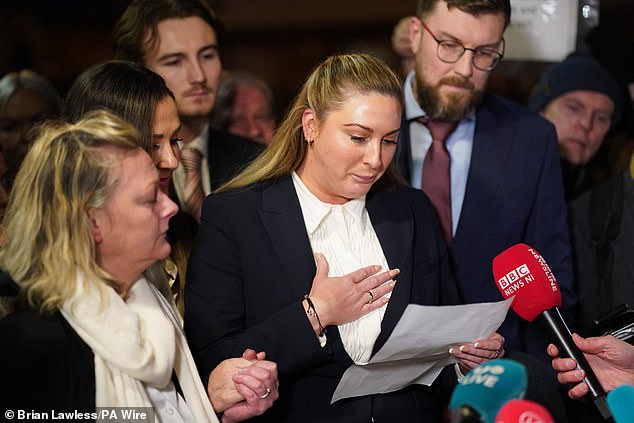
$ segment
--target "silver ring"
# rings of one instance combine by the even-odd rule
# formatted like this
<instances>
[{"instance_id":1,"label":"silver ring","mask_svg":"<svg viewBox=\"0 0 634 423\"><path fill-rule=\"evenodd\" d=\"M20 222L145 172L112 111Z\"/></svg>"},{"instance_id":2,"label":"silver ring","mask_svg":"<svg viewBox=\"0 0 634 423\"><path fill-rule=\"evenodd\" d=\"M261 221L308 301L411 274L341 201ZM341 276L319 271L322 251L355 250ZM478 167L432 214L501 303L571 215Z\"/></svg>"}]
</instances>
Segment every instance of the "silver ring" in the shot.
<instances>
[{"instance_id":1,"label":"silver ring","mask_svg":"<svg viewBox=\"0 0 634 423\"><path fill-rule=\"evenodd\" d=\"M495 353L495 358L497 358L499 356L500 352L500 350L496 350Z\"/></svg>"},{"instance_id":2,"label":"silver ring","mask_svg":"<svg viewBox=\"0 0 634 423\"><path fill-rule=\"evenodd\" d=\"M374 296L370 289L368 292L367 290L367 293L369 296L370 297L367 303L368 304L372 304L373 300L374 302Z\"/></svg>"},{"instance_id":3,"label":"silver ring","mask_svg":"<svg viewBox=\"0 0 634 423\"><path fill-rule=\"evenodd\" d=\"M267 387L266 389L266 393L261 396L259 396L260 399L264 399L264 398L268 397L271 392L271 389Z\"/></svg>"}]
</instances>

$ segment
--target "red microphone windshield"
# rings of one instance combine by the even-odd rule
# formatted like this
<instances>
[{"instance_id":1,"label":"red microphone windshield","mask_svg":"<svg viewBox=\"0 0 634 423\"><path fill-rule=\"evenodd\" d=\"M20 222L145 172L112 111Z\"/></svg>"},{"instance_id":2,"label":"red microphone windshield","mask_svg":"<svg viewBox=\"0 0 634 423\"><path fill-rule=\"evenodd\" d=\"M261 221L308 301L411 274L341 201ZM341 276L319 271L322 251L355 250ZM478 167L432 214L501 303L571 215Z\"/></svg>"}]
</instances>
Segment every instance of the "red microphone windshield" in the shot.
<instances>
[{"instance_id":1,"label":"red microphone windshield","mask_svg":"<svg viewBox=\"0 0 634 423\"><path fill-rule=\"evenodd\" d=\"M545 260L536 250L525 244L516 244L496 256L493 261L493 272L497 287L505 299L515 296L511 306L518 315L525 320L532 321L543 311L556 307L561 307L561 294L554 276Z\"/></svg>"},{"instance_id":2,"label":"red microphone windshield","mask_svg":"<svg viewBox=\"0 0 634 423\"><path fill-rule=\"evenodd\" d=\"M554 419L544 406L538 403L527 400L510 400L501 408L495 420L495 423L554 423Z\"/></svg>"}]
</instances>

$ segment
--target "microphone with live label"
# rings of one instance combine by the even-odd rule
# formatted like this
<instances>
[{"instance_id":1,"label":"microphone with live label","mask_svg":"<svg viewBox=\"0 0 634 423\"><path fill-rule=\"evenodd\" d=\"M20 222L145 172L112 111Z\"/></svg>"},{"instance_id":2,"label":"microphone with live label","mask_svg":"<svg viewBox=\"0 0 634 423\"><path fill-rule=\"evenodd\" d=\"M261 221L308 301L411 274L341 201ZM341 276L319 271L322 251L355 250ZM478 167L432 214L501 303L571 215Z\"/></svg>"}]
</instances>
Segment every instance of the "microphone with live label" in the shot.
<instances>
[{"instance_id":1,"label":"microphone with live label","mask_svg":"<svg viewBox=\"0 0 634 423\"><path fill-rule=\"evenodd\" d=\"M528 400L511 400L504 405L500 410L495 420L495 423L555 423L553 418L545 407L538 403Z\"/></svg>"},{"instance_id":2,"label":"microphone with live label","mask_svg":"<svg viewBox=\"0 0 634 423\"><path fill-rule=\"evenodd\" d=\"M534 321L537 317L549 333L553 342L558 348L562 355L573 358L577 363L579 368L584 370L586 375L584 381L590 389L588 393L604 418L609 418L611 414L607 406L605 393L596 376L582 353L573 342L571 334L558 309L561 305L561 294L554 275L541 255L533 248L525 244L516 244L496 256L493 261L493 272L498 289L505 299L515 297L510 307L522 318L528 321Z\"/></svg>"},{"instance_id":3,"label":"microphone with live label","mask_svg":"<svg viewBox=\"0 0 634 423\"><path fill-rule=\"evenodd\" d=\"M523 365L512 360L506 359L497 359L486 362L471 370L455 388L452 394L449 406L452 413L452 423L465 423L476 422L493 423L496 415L502 406L511 399L523 398L527 388L527 373Z\"/></svg>"}]
</instances>

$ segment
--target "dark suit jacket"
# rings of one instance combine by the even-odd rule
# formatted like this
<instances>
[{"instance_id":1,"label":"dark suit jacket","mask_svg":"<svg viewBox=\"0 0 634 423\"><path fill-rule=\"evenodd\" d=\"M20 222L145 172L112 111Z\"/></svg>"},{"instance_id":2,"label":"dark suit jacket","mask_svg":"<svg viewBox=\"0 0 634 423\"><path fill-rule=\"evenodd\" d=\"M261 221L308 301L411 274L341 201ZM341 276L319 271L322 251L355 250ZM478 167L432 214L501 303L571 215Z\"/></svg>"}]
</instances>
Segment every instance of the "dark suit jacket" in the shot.
<instances>
[{"instance_id":1,"label":"dark suit jacket","mask_svg":"<svg viewBox=\"0 0 634 423\"><path fill-rule=\"evenodd\" d=\"M298 198L289 175L278 180L270 180L251 188L211 195L205 200L201 223L190 260L185 294L186 332L201 374L205 375L224 358L240 356L246 347L266 352L268 359L277 362L280 376L280 398L263 417L263 421L339 421L344 422L369 421L372 415L376 421L432 422L431 411L437 403L429 387L413 386L391 394L375 395L343 400L331 406L330 399L344 371L353 363L345 351L336 326L328 329L326 347L320 346L301 303L303 295L309 292L316 269ZM380 334L374 347L374 353L383 345L409 303L433 305L457 303L455 284L447 263L446 250L429 201L424 193L404 186L394 190L368 193L366 207L390 267L401 271L383 320Z\"/></svg>"},{"instance_id":2,"label":"dark suit jacket","mask_svg":"<svg viewBox=\"0 0 634 423\"><path fill-rule=\"evenodd\" d=\"M476 123L470 167L460 219L450 250L450 263L462 297L466 303L502 300L492 274L492 260L498 254L517 243L525 243L533 247L545 258L555 275L563 296L563 308L569 318L576 299L572 286L571 251L555 128L544 119L513 103L495 96L486 95L476 112ZM500 331L506 338L505 349L516 349L545 357L545 340L539 327L523 322L511 311ZM398 164L405 179L409 182L411 161L409 126L404 119L399 143Z\"/></svg>"},{"instance_id":3,"label":"dark suit jacket","mask_svg":"<svg viewBox=\"0 0 634 423\"><path fill-rule=\"evenodd\" d=\"M211 189L214 190L237 174L241 170L263 151L264 146L250 139L238 136L225 132L209 128L208 159L210 174Z\"/></svg>"},{"instance_id":4,"label":"dark suit jacket","mask_svg":"<svg viewBox=\"0 0 634 423\"><path fill-rule=\"evenodd\" d=\"M0 320L0 394L3 416L6 409L15 410L19 408L29 411L33 410L37 412L68 411L95 412L95 389L94 356L90 348L69 325L59 312L43 316L31 308L7 316Z\"/></svg>"},{"instance_id":5,"label":"dark suit jacket","mask_svg":"<svg viewBox=\"0 0 634 423\"><path fill-rule=\"evenodd\" d=\"M605 316L609 311L622 304L627 304L630 309L634 308L634 266L632 249L634 242L634 183L628 170L605 181L580 196L570 204L570 222L574 247L575 285L579 299L576 310L577 322L581 333L588 336L597 334L592 332L592 322ZM614 238L610 241L609 246L612 256L607 260L610 271L607 283L599 278L599 255L598 250L600 242L594 239L592 232L593 218L590 207L591 201L603 201L607 203L603 214L601 207L597 207L598 218L606 225L610 220L607 214L610 207L616 206L612 198L614 186L622 189L622 216ZM619 186L617 179L621 179L622 186Z\"/></svg>"}]
</instances>

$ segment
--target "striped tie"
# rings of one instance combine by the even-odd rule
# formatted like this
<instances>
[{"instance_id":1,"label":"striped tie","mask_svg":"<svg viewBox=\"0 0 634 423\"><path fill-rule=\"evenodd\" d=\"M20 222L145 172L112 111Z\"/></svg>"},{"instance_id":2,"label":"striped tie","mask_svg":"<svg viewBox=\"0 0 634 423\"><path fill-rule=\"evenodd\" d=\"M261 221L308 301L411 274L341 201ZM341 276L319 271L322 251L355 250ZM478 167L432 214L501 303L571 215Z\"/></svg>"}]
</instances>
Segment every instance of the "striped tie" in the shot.
<instances>
[{"instance_id":1,"label":"striped tie","mask_svg":"<svg viewBox=\"0 0 634 423\"><path fill-rule=\"evenodd\" d=\"M202 154L198 149L185 147L181 153L181 162L185 171L184 195L185 211L189 213L200 221L202 202L205 196L202 185L201 170Z\"/></svg>"}]
</instances>

